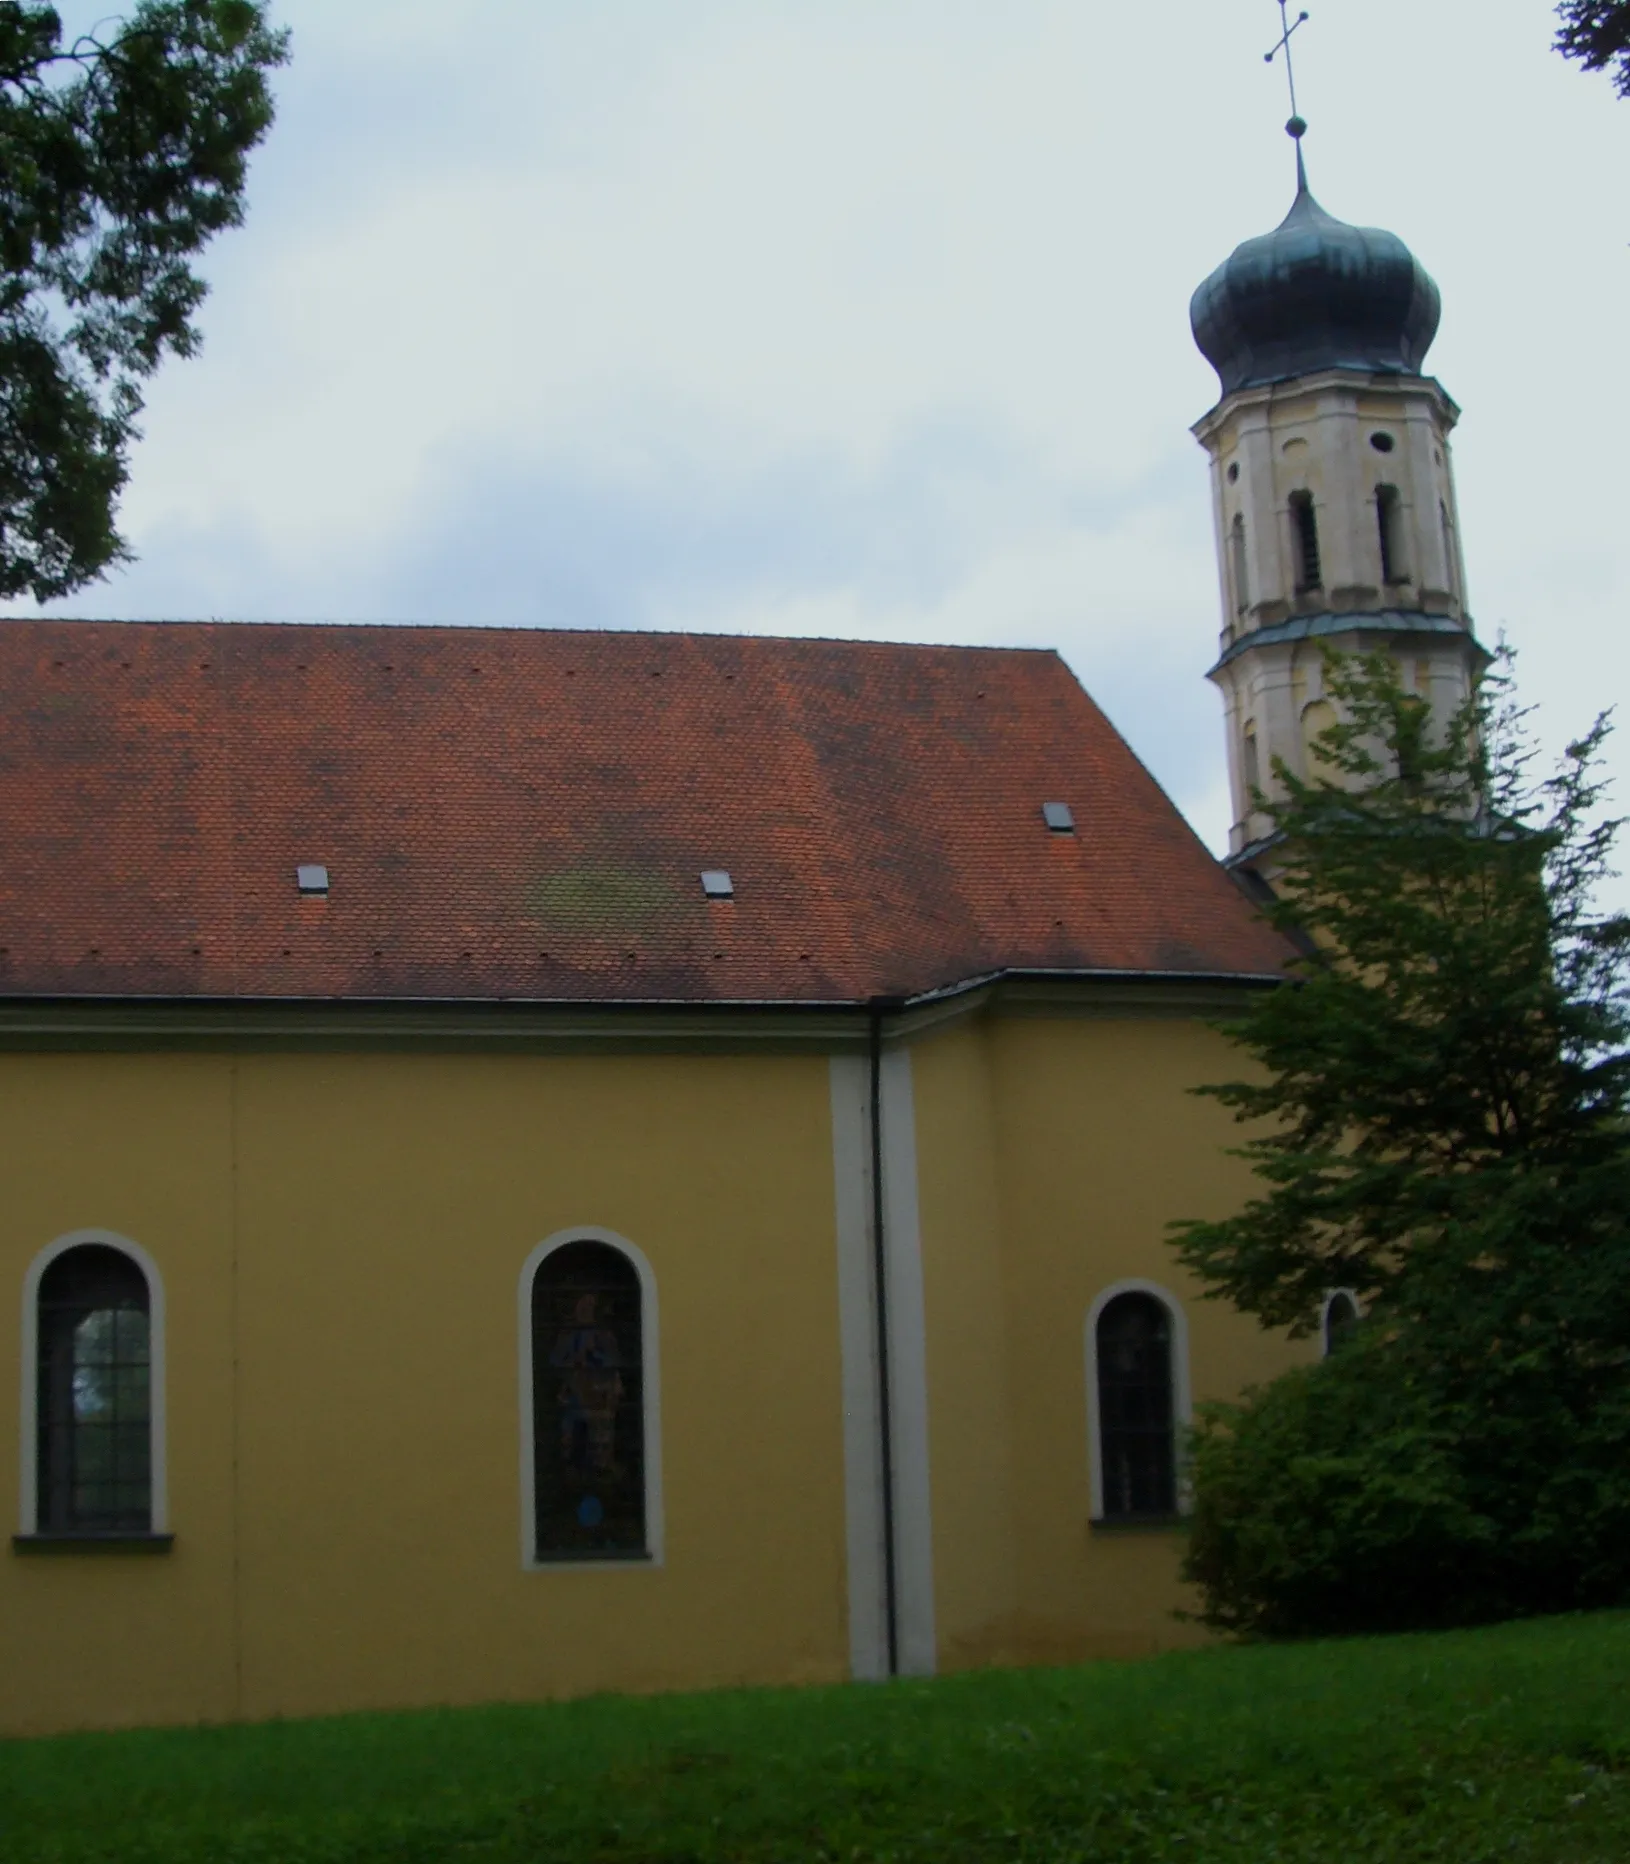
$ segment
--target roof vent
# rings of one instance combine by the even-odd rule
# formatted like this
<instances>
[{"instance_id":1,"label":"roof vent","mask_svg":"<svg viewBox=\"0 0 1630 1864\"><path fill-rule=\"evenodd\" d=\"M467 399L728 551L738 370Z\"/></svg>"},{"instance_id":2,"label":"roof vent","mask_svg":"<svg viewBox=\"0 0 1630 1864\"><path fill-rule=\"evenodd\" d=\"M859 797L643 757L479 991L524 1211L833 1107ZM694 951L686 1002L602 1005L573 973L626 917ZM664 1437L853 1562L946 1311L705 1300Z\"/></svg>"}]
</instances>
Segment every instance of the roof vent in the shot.
<instances>
[{"instance_id":1,"label":"roof vent","mask_svg":"<svg viewBox=\"0 0 1630 1864\"><path fill-rule=\"evenodd\" d=\"M730 873L725 870L703 870L700 876L705 897L717 899L726 899L733 898L734 890Z\"/></svg>"},{"instance_id":2,"label":"roof vent","mask_svg":"<svg viewBox=\"0 0 1630 1864\"><path fill-rule=\"evenodd\" d=\"M296 879L298 892L303 895L327 895L329 891L329 875L327 867L321 864L298 864L296 868Z\"/></svg>"},{"instance_id":3,"label":"roof vent","mask_svg":"<svg viewBox=\"0 0 1630 1864\"><path fill-rule=\"evenodd\" d=\"M1042 812L1045 824L1049 831L1056 833L1073 833L1075 827L1073 814L1069 805L1063 802L1052 801L1042 804Z\"/></svg>"}]
</instances>

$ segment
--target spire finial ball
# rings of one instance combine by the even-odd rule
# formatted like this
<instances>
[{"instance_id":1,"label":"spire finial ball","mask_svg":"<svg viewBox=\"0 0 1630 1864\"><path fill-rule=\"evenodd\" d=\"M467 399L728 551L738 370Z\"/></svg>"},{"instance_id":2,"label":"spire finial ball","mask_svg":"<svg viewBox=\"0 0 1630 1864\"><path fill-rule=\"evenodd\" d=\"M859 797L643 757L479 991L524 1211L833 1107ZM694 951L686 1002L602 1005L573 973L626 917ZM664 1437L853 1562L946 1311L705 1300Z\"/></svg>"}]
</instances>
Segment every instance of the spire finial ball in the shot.
<instances>
[{"instance_id":1,"label":"spire finial ball","mask_svg":"<svg viewBox=\"0 0 1630 1864\"><path fill-rule=\"evenodd\" d=\"M1306 132L1307 128L1306 121L1299 115L1292 115L1286 123L1285 128L1287 135L1299 142Z\"/></svg>"}]
</instances>

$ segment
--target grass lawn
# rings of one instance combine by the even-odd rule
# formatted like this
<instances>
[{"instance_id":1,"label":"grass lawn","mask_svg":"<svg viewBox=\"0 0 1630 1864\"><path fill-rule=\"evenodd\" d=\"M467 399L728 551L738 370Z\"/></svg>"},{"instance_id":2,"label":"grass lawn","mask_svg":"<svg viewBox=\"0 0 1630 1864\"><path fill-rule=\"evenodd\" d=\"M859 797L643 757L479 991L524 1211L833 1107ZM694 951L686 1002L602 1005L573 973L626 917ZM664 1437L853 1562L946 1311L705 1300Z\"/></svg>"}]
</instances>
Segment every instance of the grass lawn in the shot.
<instances>
[{"instance_id":1,"label":"grass lawn","mask_svg":"<svg viewBox=\"0 0 1630 1864\"><path fill-rule=\"evenodd\" d=\"M1630 1861L1630 1612L1530 1622L1469 1633L1182 1653L1138 1663L960 1676L926 1683L573 1702L0 1743L0 1857L8 1864L118 1859L121 1864L522 1864L656 1864L656 1860L1077 1860L1453 1860Z\"/></svg>"}]
</instances>

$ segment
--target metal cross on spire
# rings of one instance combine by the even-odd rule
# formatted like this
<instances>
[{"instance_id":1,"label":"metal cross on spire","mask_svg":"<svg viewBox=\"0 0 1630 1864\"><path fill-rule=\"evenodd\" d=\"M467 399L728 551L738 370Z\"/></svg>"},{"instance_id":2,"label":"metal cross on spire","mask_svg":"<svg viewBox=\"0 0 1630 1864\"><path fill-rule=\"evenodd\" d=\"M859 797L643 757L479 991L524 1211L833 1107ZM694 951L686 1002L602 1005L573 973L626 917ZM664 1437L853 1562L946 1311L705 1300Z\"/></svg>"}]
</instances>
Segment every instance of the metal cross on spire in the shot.
<instances>
[{"instance_id":1,"label":"metal cross on spire","mask_svg":"<svg viewBox=\"0 0 1630 1864\"><path fill-rule=\"evenodd\" d=\"M1310 17L1306 9L1300 10L1293 21L1287 13L1288 0L1277 0L1281 16L1281 38L1264 56L1264 63L1272 64L1281 51L1283 52L1292 114L1286 124L1286 131L1296 144L1297 174L1299 187L1306 189L1306 177L1301 148L1301 139L1305 134L1307 126L1298 109L1295 88L1291 36Z\"/></svg>"}]
</instances>

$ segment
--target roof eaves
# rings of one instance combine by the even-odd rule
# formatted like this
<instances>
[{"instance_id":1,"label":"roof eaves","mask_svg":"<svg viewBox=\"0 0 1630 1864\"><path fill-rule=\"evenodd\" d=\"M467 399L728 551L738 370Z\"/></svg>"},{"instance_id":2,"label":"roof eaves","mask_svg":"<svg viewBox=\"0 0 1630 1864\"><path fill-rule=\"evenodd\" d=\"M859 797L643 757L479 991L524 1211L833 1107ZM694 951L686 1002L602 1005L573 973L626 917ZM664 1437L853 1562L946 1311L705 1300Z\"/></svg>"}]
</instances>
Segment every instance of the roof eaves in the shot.
<instances>
[{"instance_id":1,"label":"roof eaves","mask_svg":"<svg viewBox=\"0 0 1630 1864\"><path fill-rule=\"evenodd\" d=\"M903 1007L916 1008L1003 983L1046 983L1067 982L1125 984L1190 984L1212 988L1220 986L1267 987L1284 981L1278 973L1228 972L1082 967L1007 967L917 993L901 1000Z\"/></svg>"},{"instance_id":2,"label":"roof eaves","mask_svg":"<svg viewBox=\"0 0 1630 1864\"><path fill-rule=\"evenodd\" d=\"M919 1008L1004 983L1049 982L1265 987L1284 981L1279 973L1083 967L1017 967L1000 967L916 992L879 994L849 998L724 998L469 996L437 997L366 997L355 995L191 995L0 992L0 1006L41 1008L248 1009L390 1013L410 1010L502 1013L514 1009L646 1013L810 1013Z\"/></svg>"}]
</instances>

